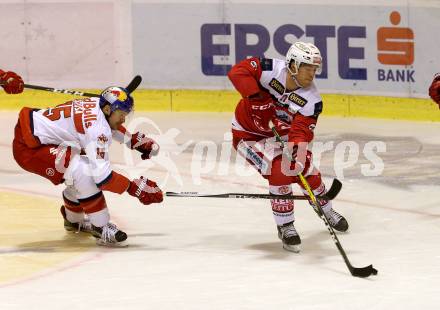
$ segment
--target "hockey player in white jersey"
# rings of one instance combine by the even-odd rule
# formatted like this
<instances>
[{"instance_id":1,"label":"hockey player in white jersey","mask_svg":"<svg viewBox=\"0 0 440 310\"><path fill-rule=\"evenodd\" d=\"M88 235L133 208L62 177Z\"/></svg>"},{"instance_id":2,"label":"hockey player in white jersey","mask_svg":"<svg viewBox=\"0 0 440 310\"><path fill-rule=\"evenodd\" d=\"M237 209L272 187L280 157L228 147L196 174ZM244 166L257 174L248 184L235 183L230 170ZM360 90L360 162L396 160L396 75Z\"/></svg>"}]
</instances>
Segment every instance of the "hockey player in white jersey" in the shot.
<instances>
[{"instance_id":1,"label":"hockey player in white jersey","mask_svg":"<svg viewBox=\"0 0 440 310\"><path fill-rule=\"evenodd\" d=\"M99 97L86 98L70 101L51 108L41 110L24 107L20 112L13 143L13 154L16 161L24 170L43 176L56 185L63 183L67 186L63 192L64 203L61 209L66 230L80 230L92 233L97 239L98 244L105 245L121 244L128 236L111 222L103 191L109 191L120 194L125 192L139 199L143 205L162 202L162 192L154 182L143 177L131 181L124 176L112 170L108 152L112 138L141 153L144 160L158 152L158 146L153 140L138 132L132 135L127 132L122 125L126 117L133 110L134 100L125 88L112 86L104 90Z\"/></svg>"},{"instance_id":2,"label":"hockey player in white jersey","mask_svg":"<svg viewBox=\"0 0 440 310\"><path fill-rule=\"evenodd\" d=\"M228 75L232 83L242 97L236 108L232 123L233 145L239 154L246 158L249 163L255 167L268 182L270 193L274 195L284 195L292 193L292 183L302 185L297 175L301 172L305 176L313 191L316 195L323 194L326 190L319 171L312 163L312 153L307 150L307 145L313 140L315 127L323 106L321 97L313 81L316 73L320 72L322 59L318 48L311 43L301 42L295 42L289 49L284 60L252 57L233 66ZM282 241L284 249L295 252L299 251L301 240L294 226L294 200L275 199L271 199L271 205L279 236ZM331 201L321 201L323 210L333 228L339 231L345 231L349 228L345 218L334 210ZM277 131L286 141L294 161L283 160L283 151L275 140L274 135L270 127L270 121L274 124ZM307 196L307 191L303 190Z\"/></svg>"}]
</instances>

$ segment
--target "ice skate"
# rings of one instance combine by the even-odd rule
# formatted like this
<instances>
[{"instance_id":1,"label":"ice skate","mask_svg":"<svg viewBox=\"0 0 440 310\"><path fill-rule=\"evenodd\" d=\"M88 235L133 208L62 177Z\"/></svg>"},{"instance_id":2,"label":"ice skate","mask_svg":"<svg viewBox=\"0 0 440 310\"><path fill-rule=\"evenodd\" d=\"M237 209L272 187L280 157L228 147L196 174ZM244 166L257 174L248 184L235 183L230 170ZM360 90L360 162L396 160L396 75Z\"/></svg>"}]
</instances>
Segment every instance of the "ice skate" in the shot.
<instances>
[{"instance_id":1,"label":"ice skate","mask_svg":"<svg viewBox=\"0 0 440 310\"><path fill-rule=\"evenodd\" d=\"M342 215L337 212L332 208L331 207L328 211L324 209L324 213L329 222L330 226L334 229L340 232L345 232L348 230L349 226L347 221Z\"/></svg>"},{"instance_id":2,"label":"ice skate","mask_svg":"<svg viewBox=\"0 0 440 310\"><path fill-rule=\"evenodd\" d=\"M322 201L321 202L321 208L329 222L330 226L334 229L340 232L345 232L348 230L349 226L347 220L340 214L333 209L332 204L328 201L324 200ZM310 200L308 201L318 214L320 214L320 212Z\"/></svg>"},{"instance_id":3,"label":"ice skate","mask_svg":"<svg viewBox=\"0 0 440 310\"><path fill-rule=\"evenodd\" d=\"M127 239L127 235L124 231L119 230L115 224L109 222L105 226L101 227L97 227L92 224L93 234L97 239L97 244L105 246L123 246L127 245L123 242Z\"/></svg>"},{"instance_id":4,"label":"ice skate","mask_svg":"<svg viewBox=\"0 0 440 310\"><path fill-rule=\"evenodd\" d=\"M67 219L66 215L65 208L64 206L61 206L60 211L63 217L64 221L64 227L66 231L71 232L79 232L92 233L92 225L88 219L84 217L84 221L77 223L73 223L68 220Z\"/></svg>"},{"instance_id":5,"label":"ice skate","mask_svg":"<svg viewBox=\"0 0 440 310\"><path fill-rule=\"evenodd\" d=\"M277 226L279 239L281 240L283 244L283 248L288 251L298 253L300 252L300 248L301 240L294 226L294 222L290 222L281 226Z\"/></svg>"}]
</instances>

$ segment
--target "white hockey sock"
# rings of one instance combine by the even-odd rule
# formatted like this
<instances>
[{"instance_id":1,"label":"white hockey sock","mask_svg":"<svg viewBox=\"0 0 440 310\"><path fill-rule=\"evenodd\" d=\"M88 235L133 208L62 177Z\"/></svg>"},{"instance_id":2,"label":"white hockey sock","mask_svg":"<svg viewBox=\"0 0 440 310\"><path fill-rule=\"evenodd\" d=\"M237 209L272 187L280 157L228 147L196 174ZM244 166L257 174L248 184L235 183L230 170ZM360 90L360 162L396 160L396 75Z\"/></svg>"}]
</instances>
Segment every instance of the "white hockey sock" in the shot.
<instances>
[{"instance_id":1,"label":"white hockey sock","mask_svg":"<svg viewBox=\"0 0 440 310\"><path fill-rule=\"evenodd\" d=\"M271 202L274 219L277 225L277 226L281 226L287 223L295 221L294 220L293 201L289 200L273 199L271 199ZM281 209L284 210L290 210L286 212L285 211L281 212L277 211Z\"/></svg>"},{"instance_id":2,"label":"white hockey sock","mask_svg":"<svg viewBox=\"0 0 440 310\"><path fill-rule=\"evenodd\" d=\"M66 208L65 207L66 218L69 222L74 223L78 223L83 221L84 219L84 212L74 212Z\"/></svg>"},{"instance_id":3,"label":"white hockey sock","mask_svg":"<svg viewBox=\"0 0 440 310\"><path fill-rule=\"evenodd\" d=\"M276 199L271 199L271 203L274 219L277 225L277 226L281 226L287 223L294 221L294 200ZM290 185L276 186L270 185L269 190L271 194L278 195L284 195L291 194L292 190Z\"/></svg>"}]
</instances>

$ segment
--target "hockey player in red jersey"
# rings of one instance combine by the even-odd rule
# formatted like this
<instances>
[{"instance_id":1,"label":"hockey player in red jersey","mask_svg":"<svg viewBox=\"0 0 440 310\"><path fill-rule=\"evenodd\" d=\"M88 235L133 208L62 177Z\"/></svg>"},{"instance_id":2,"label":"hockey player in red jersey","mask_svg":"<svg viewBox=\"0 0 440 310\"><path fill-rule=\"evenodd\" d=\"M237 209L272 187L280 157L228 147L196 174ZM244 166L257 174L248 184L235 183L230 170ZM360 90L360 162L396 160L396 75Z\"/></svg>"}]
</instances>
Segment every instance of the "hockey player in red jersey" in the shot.
<instances>
[{"instance_id":1,"label":"hockey player in red jersey","mask_svg":"<svg viewBox=\"0 0 440 310\"><path fill-rule=\"evenodd\" d=\"M429 91L429 95L432 99L433 101L439 105L439 110L440 108L440 72L436 74L435 74L434 78L430 86Z\"/></svg>"},{"instance_id":2,"label":"hockey player in red jersey","mask_svg":"<svg viewBox=\"0 0 440 310\"><path fill-rule=\"evenodd\" d=\"M313 140L315 127L323 106L321 97L313 81L316 73L320 73L322 60L321 55L317 47L310 43L296 42L289 48L285 60L260 58L255 57L244 60L232 67L228 74L230 80L242 97L237 106L232 122L233 144L238 153L257 169L264 178L268 180L270 193L274 195L284 195L292 192L292 183L301 184L297 174L302 171L316 196L326 191L320 172L312 165L312 154L307 149L307 145ZM271 205L278 231L278 236L282 241L284 249L298 253L301 240L294 226L294 200L271 199ZM344 217L332 209L332 201L321 201L322 208L333 228L339 231L347 231L348 223ZM273 123L277 131L287 143L293 162L282 157L283 151L275 139L269 123Z\"/></svg>"},{"instance_id":3,"label":"hockey player in red jersey","mask_svg":"<svg viewBox=\"0 0 440 310\"><path fill-rule=\"evenodd\" d=\"M131 181L124 176L112 170L108 154L109 146L114 139L141 153L144 160L158 152L157 143L138 132L131 136L122 126L126 116L133 110L134 100L125 88L117 87L109 87L102 92L100 97L79 99L61 104L53 108L41 109L24 108L20 111L13 142L13 155L16 161L23 169L44 177L56 185L63 183L67 186L63 192L64 203L61 209L66 230L79 230L92 233L97 239L97 243L103 245L117 245L126 240L128 236L111 222L103 191L109 191L120 194L125 192L137 198L143 204L160 203L163 198L162 192L154 182L143 177Z\"/></svg>"},{"instance_id":4,"label":"hockey player in red jersey","mask_svg":"<svg viewBox=\"0 0 440 310\"><path fill-rule=\"evenodd\" d=\"M6 93L11 94L18 94L24 91L23 90L24 83L21 77L15 73L10 71L6 72L0 69L0 83Z\"/></svg>"}]
</instances>

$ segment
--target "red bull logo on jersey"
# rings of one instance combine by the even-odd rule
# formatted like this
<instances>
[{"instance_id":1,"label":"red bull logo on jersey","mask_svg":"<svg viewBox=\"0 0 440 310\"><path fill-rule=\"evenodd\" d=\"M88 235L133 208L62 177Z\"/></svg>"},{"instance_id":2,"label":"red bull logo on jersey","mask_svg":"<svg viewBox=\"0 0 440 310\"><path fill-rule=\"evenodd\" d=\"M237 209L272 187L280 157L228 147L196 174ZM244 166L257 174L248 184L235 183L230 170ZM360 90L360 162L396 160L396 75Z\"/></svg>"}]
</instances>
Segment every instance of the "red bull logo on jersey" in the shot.
<instances>
[{"instance_id":1,"label":"red bull logo on jersey","mask_svg":"<svg viewBox=\"0 0 440 310\"><path fill-rule=\"evenodd\" d=\"M74 101L73 103L74 117L75 125L77 129L80 133L84 133L84 128L82 127L88 128L93 125L94 121L98 120L97 119L97 115L94 111L97 105L92 99L87 98L81 101Z\"/></svg>"}]
</instances>

